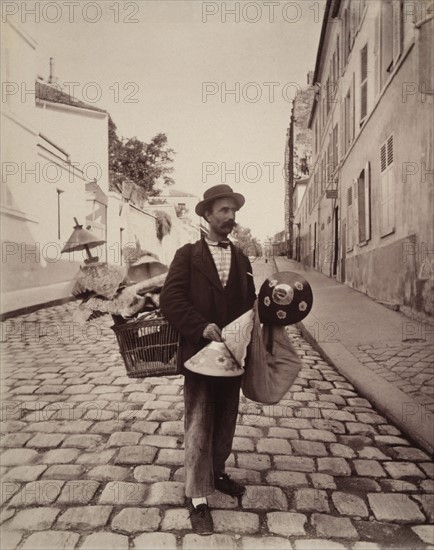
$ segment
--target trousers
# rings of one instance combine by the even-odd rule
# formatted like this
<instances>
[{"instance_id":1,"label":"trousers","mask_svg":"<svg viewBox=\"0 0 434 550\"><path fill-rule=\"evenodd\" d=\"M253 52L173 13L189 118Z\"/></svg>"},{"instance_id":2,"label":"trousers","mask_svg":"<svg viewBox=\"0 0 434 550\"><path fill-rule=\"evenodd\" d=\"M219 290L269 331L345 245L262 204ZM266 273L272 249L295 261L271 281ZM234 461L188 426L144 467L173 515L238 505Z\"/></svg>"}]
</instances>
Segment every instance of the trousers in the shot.
<instances>
[{"instance_id":1,"label":"trousers","mask_svg":"<svg viewBox=\"0 0 434 550\"><path fill-rule=\"evenodd\" d=\"M217 377L198 375L187 373L184 379L184 397L185 457L185 495L191 498L204 497L213 493L215 489L214 482L216 476L225 471L225 463L231 453L238 412L241 381L241 377Z\"/></svg>"}]
</instances>

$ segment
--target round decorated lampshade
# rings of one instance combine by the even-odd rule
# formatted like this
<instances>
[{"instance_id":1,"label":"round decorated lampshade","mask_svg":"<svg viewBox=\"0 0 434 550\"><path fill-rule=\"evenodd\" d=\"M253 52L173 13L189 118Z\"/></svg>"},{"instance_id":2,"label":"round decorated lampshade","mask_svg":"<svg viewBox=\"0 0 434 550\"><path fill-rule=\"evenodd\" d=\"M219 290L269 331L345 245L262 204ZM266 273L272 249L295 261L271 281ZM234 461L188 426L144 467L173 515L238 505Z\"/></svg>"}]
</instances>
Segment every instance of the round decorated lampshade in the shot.
<instances>
[{"instance_id":1,"label":"round decorated lampshade","mask_svg":"<svg viewBox=\"0 0 434 550\"><path fill-rule=\"evenodd\" d=\"M307 280L299 274L294 272L279 272L272 275L262 284L258 298L258 310L261 323L279 325L288 325L298 323L306 317L312 308L313 300L313 296L311 287Z\"/></svg>"}]
</instances>

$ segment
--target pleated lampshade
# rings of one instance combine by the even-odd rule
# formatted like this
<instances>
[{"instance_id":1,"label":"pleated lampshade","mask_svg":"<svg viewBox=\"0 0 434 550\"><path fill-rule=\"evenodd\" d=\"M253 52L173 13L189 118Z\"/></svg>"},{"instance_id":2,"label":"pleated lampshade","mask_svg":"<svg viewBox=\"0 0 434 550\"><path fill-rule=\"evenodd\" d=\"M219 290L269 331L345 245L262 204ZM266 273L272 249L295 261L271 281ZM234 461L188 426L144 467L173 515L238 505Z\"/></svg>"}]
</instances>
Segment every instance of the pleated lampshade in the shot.
<instances>
[{"instance_id":1,"label":"pleated lampshade","mask_svg":"<svg viewBox=\"0 0 434 550\"><path fill-rule=\"evenodd\" d=\"M96 247L105 243L106 241L100 239L89 231L83 228L83 226L79 224L76 218L74 218L76 224L73 232L64 246L61 252L64 253L69 253L75 251L86 250L90 256L89 249Z\"/></svg>"}]
</instances>

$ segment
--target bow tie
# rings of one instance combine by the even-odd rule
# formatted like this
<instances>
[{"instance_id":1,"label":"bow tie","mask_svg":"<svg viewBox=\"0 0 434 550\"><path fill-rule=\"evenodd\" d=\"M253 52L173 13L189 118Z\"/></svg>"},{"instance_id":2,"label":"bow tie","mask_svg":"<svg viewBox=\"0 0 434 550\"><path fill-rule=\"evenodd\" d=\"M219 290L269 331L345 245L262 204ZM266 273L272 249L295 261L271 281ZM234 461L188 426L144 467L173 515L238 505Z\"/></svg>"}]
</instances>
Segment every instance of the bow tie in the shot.
<instances>
[{"instance_id":1,"label":"bow tie","mask_svg":"<svg viewBox=\"0 0 434 550\"><path fill-rule=\"evenodd\" d=\"M213 246L220 247L226 249L229 247L230 243L230 241L219 241L221 242L213 243L207 243L211 246Z\"/></svg>"}]
</instances>

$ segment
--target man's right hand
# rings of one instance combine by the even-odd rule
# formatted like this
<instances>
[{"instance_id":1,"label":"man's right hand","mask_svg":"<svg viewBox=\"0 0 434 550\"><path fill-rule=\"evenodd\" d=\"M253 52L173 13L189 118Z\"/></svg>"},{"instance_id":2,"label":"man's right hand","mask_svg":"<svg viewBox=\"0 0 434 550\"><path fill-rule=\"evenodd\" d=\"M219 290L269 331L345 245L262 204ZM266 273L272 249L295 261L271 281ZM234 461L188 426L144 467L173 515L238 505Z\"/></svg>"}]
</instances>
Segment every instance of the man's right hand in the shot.
<instances>
[{"instance_id":1,"label":"man's right hand","mask_svg":"<svg viewBox=\"0 0 434 550\"><path fill-rule=\"evenodd\" d=\"M203 332L203 338L214 341L218 342L222 342L221 330L216 324L212 323L206 326Z\"/></svg>"}]
</instances>

